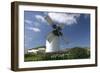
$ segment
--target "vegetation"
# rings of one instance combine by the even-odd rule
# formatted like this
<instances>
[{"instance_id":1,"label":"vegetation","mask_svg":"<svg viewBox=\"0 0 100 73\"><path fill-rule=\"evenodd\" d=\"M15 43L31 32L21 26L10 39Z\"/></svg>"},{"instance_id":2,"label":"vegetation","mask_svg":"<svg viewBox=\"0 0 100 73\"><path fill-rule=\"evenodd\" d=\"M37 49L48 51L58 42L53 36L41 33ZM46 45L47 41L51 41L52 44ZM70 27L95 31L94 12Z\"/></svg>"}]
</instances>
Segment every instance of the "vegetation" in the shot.
<instances>
[{"instance_id":1,"label":"vegetation","mask_svg":"<svg viewBox=\"0 0 100 73\"><path fill-rule=\"evenodd\" d=\"M90 49L89 48L85 48L75 47L76 48L72 48L66 51L67 52L59 53L51 53L53 54L45 53L39 53L41 52L37 53L31 53L25 54L24 58L26 58L24 60L26 61L24 62L31 61L39 61L52 60L63 60L67 59L65 60L70 59L83 59L90 58Z\"/></svg>"}]
</instances>

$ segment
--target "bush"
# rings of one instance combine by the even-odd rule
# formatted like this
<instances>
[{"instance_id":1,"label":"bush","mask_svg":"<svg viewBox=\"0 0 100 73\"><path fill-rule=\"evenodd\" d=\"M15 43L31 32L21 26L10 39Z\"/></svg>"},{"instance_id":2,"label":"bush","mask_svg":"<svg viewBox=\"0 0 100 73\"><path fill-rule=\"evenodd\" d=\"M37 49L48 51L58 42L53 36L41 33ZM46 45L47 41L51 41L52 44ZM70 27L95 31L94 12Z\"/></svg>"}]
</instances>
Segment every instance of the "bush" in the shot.
<instances>
[{"instance_id":1,"label":"bush","mask_svg":"<svg viewBox=\"0 0 100 73\"><path fill-rule=\"evenodd\" d=\"M73 48L67 52L69 54L68 58L71 59L76 59L89 58L90 56L90 51L87 51L87 49L76 47L77 48Z\"/></svg>"}]
</instances>

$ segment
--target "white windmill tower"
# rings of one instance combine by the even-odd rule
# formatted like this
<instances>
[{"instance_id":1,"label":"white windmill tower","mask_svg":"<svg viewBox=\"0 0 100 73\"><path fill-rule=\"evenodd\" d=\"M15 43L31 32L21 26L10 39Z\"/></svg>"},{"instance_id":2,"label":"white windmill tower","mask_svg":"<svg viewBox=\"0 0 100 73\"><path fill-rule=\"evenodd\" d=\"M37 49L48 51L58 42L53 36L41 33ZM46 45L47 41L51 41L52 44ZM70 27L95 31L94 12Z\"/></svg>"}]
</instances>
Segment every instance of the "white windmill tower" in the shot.
<instances>
[{"instance_id":1,"label":"white windmill tower","mask_svg":"<svg viewBox=\"0 0 100 73\"><path fill-rule=\"evenodd\" d=\"M61 51L60 46L60 39L61 37L63 41L68 44L68 43L64 37L62 31L62 30L64 26L64 24L54 24L54 23L50 17L48 16L45 17L45 18L48 23L50 24L53 29L53 31L48 34L46 41L46 53L59 52Z\"/></svg>"}]
</instances>

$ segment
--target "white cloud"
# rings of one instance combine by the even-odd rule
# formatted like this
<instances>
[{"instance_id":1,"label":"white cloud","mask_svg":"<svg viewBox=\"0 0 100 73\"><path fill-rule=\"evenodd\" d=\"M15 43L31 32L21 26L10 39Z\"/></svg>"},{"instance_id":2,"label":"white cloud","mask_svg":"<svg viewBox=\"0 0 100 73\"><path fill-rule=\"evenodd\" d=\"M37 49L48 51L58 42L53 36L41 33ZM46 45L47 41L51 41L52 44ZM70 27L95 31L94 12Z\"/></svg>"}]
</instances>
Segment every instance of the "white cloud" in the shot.
<instances>
[{"instance_id":1,"label":"white cloud","mask_svg":"<svg viewBox=\"0 0 100 73\"><path fill-rule=\"evenodd\" d=\"M38 19L40 21L45 22L45 21L44 17L40 15L37 15L35 16L37 20Z\"/></svg>"},{"instance_id":2,"label":"white cloud","mask_svg":"<svg viewBox=\"0 0 100 73\"><path fill-rule=\"evenodd\" d=\"M35 27L29 27L28 29L33 31L36 32L40 32L40 29Z\"/></svg>"},{"instance_id":3,"label":"white cloud","mask_svg":"<svg viewBox=\"0 0 100 73\"><path fill-rule=\"evenodd\" d=\"M40 32L40 29L38 28L33 28L32 27L33 31L38 32Z\"/></svg>"},{"instance_id":4,"label":"white cloud","mask_svg":"<svg viewBox=\"0 0 100 73\"><path fill-rule=\"evenodd\" d=\"M27 19L26 18L25 23L30 24L32 24L32 21Z\"/></svg>"},{"instance_id":5,"label":"white cloud","mask_svg":"<svg viewBox=\"0 0 100 73\"><path fill-rule=\"evenodd\" d=\"M80 14L71 14L67 13L69 14L65 13L48 13L48 16L55 22L63 24L70 25L78 22L77 21L77 20L80 16Z\"/></svg>"},{"instance_id":6,"label":"white cloud","mask_svg":"<svg viewBox=\"0 0 100 73\"><path fill-rule=\"evenodd\" d=\"M25 20L25 24L33 25L37 27L40 26L40 23L36 21L32 22L31 20Z\"/></svg>"}]
</instances>

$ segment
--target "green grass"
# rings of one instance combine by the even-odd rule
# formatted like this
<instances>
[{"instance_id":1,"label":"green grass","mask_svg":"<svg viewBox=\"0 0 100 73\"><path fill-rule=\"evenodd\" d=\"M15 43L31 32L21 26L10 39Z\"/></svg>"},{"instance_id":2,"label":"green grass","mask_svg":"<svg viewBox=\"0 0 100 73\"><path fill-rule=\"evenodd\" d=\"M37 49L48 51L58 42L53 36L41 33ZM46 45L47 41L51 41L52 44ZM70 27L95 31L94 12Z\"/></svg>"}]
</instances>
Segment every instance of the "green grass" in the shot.
<instances>
[{"instance_id":1,"label":"green grass","mask_svg":"<svg viewBox=\"0 0 100 73\"><path fill-rule=\"evenodd\" d=\"M70 59L83 59L90 58L90 49L80 48L81 47L77 47L70 49L67 51L63 53L57 53L51 54L43 53L45 54L41 53L36 53L38 54L33 53L29 53L24 55L24 60L25 62L32 61L39 61L52 60L63 60L67 59L65 60Z\"/></svg>"}]
</instances>

